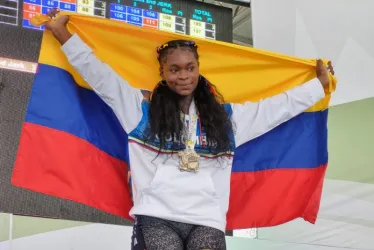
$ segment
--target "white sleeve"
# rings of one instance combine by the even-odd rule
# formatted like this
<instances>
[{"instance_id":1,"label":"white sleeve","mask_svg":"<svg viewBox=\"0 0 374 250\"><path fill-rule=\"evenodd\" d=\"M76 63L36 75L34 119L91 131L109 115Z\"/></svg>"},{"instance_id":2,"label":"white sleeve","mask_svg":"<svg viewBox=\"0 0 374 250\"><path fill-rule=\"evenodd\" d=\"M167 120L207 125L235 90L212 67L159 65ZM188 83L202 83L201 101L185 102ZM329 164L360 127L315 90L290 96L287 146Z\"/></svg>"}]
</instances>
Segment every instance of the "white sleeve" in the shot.
<instances>
[{"instance_id":1,"label":"white sleeve","mask_svg":"<svg viewBox=\"0 0 374 250\"><path fill-rule=\"evenodd\" d=\"M235 133L235 139L237 147L253 139L262 135L306 110L311 107L325 96L324 90L317 77L307 83L275 96L264 99L258 102L247 102L243 104L231 104L233 112L232 117L233 125Z\"/></svg>"},{"instance_id":2,"label":"white sleeve","mask_svg":"<svg viewBox=\"0 0 374 250\"><path fill-rule=\"evenodd\" d=\"M91 48L80 39L78 35L74 34L62 47L62 50L67 57L69 62L77 71L82 77L102 99L107 104L111 107L126 132L129 133L137 126L141 119L142 115L142 111L141 104L143 100L143 96L140 89L133 88L108 65L99 60L94 54Z\"/></svg>"}]
</instances>

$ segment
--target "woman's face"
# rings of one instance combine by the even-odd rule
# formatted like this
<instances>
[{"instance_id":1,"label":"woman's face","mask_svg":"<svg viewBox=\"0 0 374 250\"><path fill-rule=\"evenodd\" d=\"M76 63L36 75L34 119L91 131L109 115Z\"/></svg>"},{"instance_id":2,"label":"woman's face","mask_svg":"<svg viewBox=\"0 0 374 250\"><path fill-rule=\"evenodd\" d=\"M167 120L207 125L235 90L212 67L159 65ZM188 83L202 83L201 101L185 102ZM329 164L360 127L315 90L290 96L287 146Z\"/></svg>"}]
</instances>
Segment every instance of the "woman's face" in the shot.
<instances>
[{"instance_id":1,"label":"woman's face","mask_svg":"<svg viewBox=\"0 0 374 250\"><path fill-rule=\"evenodd\" d=\"M192 94L195 90L197 86L199 79L199 64L194 54L189 47L187 48L182 47L169 50L165 61L163 62L161 74L162 78L167 82L168 87L179 95L184 96L188 96Z\"/></svg>"}]
</instances>

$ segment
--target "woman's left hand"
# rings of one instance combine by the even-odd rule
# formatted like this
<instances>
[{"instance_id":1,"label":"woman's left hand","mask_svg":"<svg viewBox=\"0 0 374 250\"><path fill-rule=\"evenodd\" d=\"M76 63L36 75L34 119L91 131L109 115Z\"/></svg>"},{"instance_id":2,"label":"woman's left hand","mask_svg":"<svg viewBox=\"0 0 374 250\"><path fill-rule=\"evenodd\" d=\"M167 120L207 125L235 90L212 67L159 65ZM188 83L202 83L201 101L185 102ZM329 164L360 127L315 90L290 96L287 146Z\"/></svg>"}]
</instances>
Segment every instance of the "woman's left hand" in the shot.
<instances>
[{"instance_id":1,"label":"woman's left hand","mask_svg":"<svg viewBox=\"0 0 374 250\"><path fill-rule=\"evenodd\" d=\"M326 88L328 87L330 82L329 77L329 71L333 76L334 74L334 69L330 61L328 63L327 67L323 65L323 63L321 59L318 59L317 62L316 71L317 77L321 83L324 88Z\"/></svg>"}]
</instances>

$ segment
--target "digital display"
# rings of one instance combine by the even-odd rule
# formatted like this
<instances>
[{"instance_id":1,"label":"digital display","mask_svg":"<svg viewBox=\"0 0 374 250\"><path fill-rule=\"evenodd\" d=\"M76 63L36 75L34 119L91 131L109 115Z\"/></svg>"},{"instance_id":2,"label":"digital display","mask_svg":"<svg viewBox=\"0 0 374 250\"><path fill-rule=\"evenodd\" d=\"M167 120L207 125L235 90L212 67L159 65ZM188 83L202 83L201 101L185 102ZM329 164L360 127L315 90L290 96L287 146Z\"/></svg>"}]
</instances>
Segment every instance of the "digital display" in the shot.
<instances>
[{"instance_id":1,"label":"digital display","mask_svg":"<svg viewBox=\"0 0 374 250\"><path fill-rule=\"evenodd\" d=\"M190 0L166 0L162 1L154 0L0 0L0 58L5 58L19 60L27 62L37 62L39 55L41 41L44 27L36 27L31 25L30 21L32 17L38 14L45 14L53 8L58 8L64 11L68 11L97 17L110 19L117 22L148 28L188 35L204 39L217 40L227 42L232 42L232 9ZM5 68L9 69L8 66L0 65L0 69Z\"/></svg>"},{"instance_id":2,"label":"digital display","mask_svg":"<svg viewBox=\"0 0 374 250\"><path fill-rule=\"evenodd\" d=\"M29 20L36 14L47 14L50 10L54 8L58 8L64 11L77 12L77 13L90 15L92 16L105 17L106 13L106 2L102 1L94 0L24 0L23 7L23 20L22 25L26 28L38 29L40 30L44 28L40 27L36 27L30 24Z\"/></svg>"},{"instance_id":3,"label":"digital display","mask_svg":"<svg viewBox=\"0 0 374 250\"><path fill-rule=\"evenodd\" d=\"M64 11L73 12L115 20L135 25L188 35L201 38L228 41L228 39L220 34L219 29L223 34L225 28L230 27L226 32L232 32L232 18L231 14L232 10L227 8L193 1L183 1L131 0L0 0L0 23L13 25L35 30L42 30L45 28L32 26L29 21L35 14L45 14L53 8L58 8Z\"/></svg>"},{"instance_id":4,"label":"digital display","mask_svg":"<svg viewBox=\"0 0 374 250\"><path fill-rule=\"evenodd\" d=\"M170 2L150 0L139 1L121 0L116 3L110 3L109 19L112 19L122 21L133 25L144 26L161 30L189 35L201 38L216 39L216 32L215 27L216 25L213 20L213 16L209 10L194 8L192 12L188 13L180 8L177 4Z\"/></svg>"},{"instance_id":5,"label":"digital display","mask_svg":"<svg viewBox=\"0 0 374 250\"><path fill-rule=\"evenodd\" d=\"M0 0L0 23L3 24L7 24L17 26L19 22L18 23L19 17L19 1L17 0L8 0L6 1Z\"/></svg>"}]
</instances>

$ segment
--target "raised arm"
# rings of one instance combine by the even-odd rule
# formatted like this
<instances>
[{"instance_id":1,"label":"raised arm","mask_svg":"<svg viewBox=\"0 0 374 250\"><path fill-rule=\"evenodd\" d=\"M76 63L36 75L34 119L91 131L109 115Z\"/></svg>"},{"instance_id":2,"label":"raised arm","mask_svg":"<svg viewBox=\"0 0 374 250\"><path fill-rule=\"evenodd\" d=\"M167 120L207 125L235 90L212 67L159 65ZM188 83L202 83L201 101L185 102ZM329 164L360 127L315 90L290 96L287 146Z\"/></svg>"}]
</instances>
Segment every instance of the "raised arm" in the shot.
<instances>
[{"instance_id":1,"label":"raised arm","mask_svg":"<svg viewBox=\"0 0 374 250\"><path fill-rule=\"evenodd\" d=\"M104 63L95 56L91 48L80 39L78 35L71 35L65 26L68 20L67 16L61 16L55 21L51 21L47 26L55 37L62 45L62 50L65 54L69 62L77 71L82 77L102 99L106 103L111 107L123 127L127 133L131 132L137 125L140 121L142 116L141 102L143 101L143 96L140 90L132 87L108 65ZM52 12L50 15L57 14Z\"/></svg>"},{"instance_id":2,"label":"raised arm","mask_svg":"<svg viewBox=\"0 0 374 250\"><path fill-rule=\"evenodd\" d=\"M247 102L243 104L232 104L233 113L232 117L235 129L236 129L235 134L236 146L239 146L267 132L286 121L296 116L315 104L325 96L323 88L318 79L314 79L309 82L288 91L272 97L264 99L258 102Z\"/></svg>"},{"instance_id":3,"label":"raised arm","mask_svg":"<svg viewBox=\"0 0 374 250\"><path fill-rule=\"evenodd\" d=\"M326 68L321 60L317 60L316 71L317 78L283 93L260 101L255 103L249 102L242 104L232 104L233 113L232 116L235 130L235 138L237 147L265 133L303 112L325 97L324 88L328 87L330 83L329 74L334 75L334 70L330 61Z\"/></svg>"}]
</instances>

